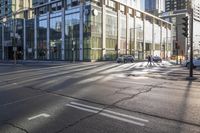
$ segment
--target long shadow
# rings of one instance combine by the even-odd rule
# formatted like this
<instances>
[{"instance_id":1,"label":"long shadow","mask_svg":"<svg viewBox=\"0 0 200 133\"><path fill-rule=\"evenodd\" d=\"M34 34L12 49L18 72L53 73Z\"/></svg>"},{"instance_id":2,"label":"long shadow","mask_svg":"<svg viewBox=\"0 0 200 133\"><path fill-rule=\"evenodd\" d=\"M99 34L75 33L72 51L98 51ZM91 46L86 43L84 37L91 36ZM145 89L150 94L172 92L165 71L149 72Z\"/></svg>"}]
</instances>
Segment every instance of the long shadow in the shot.
<instances>
[{"instance_id":1,"label":"long shadow","mask_svg":"<svg viewBox=\"0 0 200 133\"><path fill-rule=\"evenodd\" d=\"M177 128L178 126L177 133L182 133L183 131L182 127L184 123L185 124L192 124L192 122L189 122L185 121L185 117L187 113L188 108L187 103L189 99L190 94L189 94L191 90L193 81L190 80L190 82L189 80L184 94L182 97L182 99L183 99L181 104L179 105L179 109L178 113L179 111L179 115L178 117L179 123L177 123Z\"/></svg>"}]
</instances>

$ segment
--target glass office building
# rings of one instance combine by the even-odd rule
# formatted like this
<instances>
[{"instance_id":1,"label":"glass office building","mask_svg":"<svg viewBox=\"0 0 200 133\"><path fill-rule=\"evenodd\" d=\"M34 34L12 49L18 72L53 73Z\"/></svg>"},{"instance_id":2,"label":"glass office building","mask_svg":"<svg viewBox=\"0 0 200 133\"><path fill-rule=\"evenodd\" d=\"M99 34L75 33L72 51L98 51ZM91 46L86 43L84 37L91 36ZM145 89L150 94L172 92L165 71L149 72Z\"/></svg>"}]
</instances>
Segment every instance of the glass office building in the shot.
<instances>
[{"instance_id":1,"label":"glass office building","mask_svg":"<svg viewBox=\"0 0 200 133\"><path fill-rule=\"evenodd\" d=\"M29 60L59 60L70 61L74 60L81 61L115 60L119 55L128 54L134 55L136 59L144 59L149 55L157 55L163 58L170 57L172 53L171 23L168 22L147 13L134 8L134 0L126 1L125 2L118 0L59 0L33 0L33 11L34 15L30 18L25 17L22 19L18 19L16 34L17 38L17 43L18 59ZM4 60L12 59L12 40L10 36L13 29L12 21L8 21L0 25L1 34L0 39L0 58Z\"/></svg>"}]
</instances>

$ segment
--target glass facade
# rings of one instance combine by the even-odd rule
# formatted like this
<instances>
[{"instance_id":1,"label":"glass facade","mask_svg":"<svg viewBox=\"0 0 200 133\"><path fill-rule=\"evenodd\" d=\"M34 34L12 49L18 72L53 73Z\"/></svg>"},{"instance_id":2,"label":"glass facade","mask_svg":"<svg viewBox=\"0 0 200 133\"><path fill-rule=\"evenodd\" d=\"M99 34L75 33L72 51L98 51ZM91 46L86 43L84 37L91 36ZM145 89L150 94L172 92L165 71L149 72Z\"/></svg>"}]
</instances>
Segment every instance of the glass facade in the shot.
<instances>
[{"instance_id":1,"label":"glass facade","mask_svg":"<svg viewBox=\"0 0 200 133\"><path fill-rule=\"evenodd\" d=\"M43 15L45 16L39 16L38 20L37 35L37 59L42 60L46 60L47 58L47 15Z\"/></svg>"},{"instance_id":2,"label":"glass facade","mask_svg":"<svg viewBox=\"0 0 200 133\"><path fill-rule=\"evenodd\" d=\"M16 32L15 39L16 37L16 42L15 43L17 44L15 44L17 48L16 57L18 60L23 60L23 56L24 46L23 48L24 40L24 29L23 31L24 27L24 23L23 19L17 19L16 22Z\"/></svg>"},{"instance_id":3,"label":"glass facade","mask_svg":"<svg viewBox=\"0 0 200 133\"><path fill-rule=\"evenodd\" d=\"M50 56L50 60L61 60L61 56L62 46L61 48L62 42L62 29L61 31L62 25L62 20L61 16L62 14L61 12L57 12L50 15L50 26L49 30L50 29L49 33L50 37L49 35L50 41L49 46Z\"/></svg>"},{"instance_id":4,"label":"glass facade","mask_svg":"<svg viewBox=\"0 0 200 133\"><path fill-rule=\"evenodd\" d=\"M0 37L0 60L4 59L2 57L3 52L2 49L3 51L2 47L3 49L2 44L2 24L0 24L0 34L1 32Z\"/></svg>"},{"instance_id":5,"label":"glass facade","mask_svg":"<svg viewBox=\"0 0 200 133\"><path fill-rule=\"evenodd\" d=\"M136 20L135 24L136 22L136 28L135 26L136 32L136 52L135 54L138 59L143 59L144 57L143 58L144 52L144 41L143 43L144 39L144 26L143 17L141 13L140 12L136 12Z\"/></svg>"},{"instance_id":6,"label":"glass facade","mask_svg":"<svg viewBox=\"0 0 200 133\"><path fill-rule=\"evenodd\" d=\"M119 46L120 50L120 54L123 54L121 55L126 54L127 45L126 38L127 37L126 30L127 26L126 28L126 16L125 15L121 13L120 16L120 32L121 30L120 35L120 45Z\"/></svg>"},{"instance_id":7,"label":"glass facade","mask_svg":"<svg viewBox=\"0 0 200 133\"><path fill-rule=\"evenodd\" d=\"M3 35L4 39L4 58L5 60L12 59L13 59L13 55L12 44L12 40L11 36L12 30L12 22L11 21L7 21L4 25L4 35L3 33L4 37Z\"/></svg>"},{"instance_id":8,"label":"glass facade","mask_svg":"<svg viewBox=\"0 0 200 133\"><path fill-rule=\"evenodd\" d=\"M74 60L72 59L79 60L79 38L80 26L79 28L80 22L80 10L78 9L72 9L68 11L66 11L65 16L65 59L69 61L70 61Z\"/></svg>"},{"instance_id":9,"label":"glass facade","mask_svg":"<svg viewBox=\"0 0 200 133\"><path fill-rule=\"evenodd\" d=\"M135 44L134 40L135 38L134 33L135 35L134 29L135 31L134 26L134 20L133 16L130 16L129 19L129 25L128 34L131 36L128 36L127 40L128 38L128 43L127 54L129 54L134 55L135 53Z\"/></svg>"},{"instance_id":10,"label":"glass facade","mask_svg":"<svg viewBox=\"0 0 200 133\"><path fill-rule=\"evenodd\" d=\"M171 37L171 29L167 28L172 25L156 17L149 16L143 12L129 7L125 3L121 3L111 0L110 2L102 3L102 1L92 1L88 0L84 2L80 1L67 0L64 2L55 1L52 3L48 1L41 6L34 8L34 18L23 20L17 20L16 28L17 36L18 53L25 53L26 57L22 54L18 56L18 59L23 59L30 60L34 59L39 60L58 60L75 61L110 60L115 60L120 55L129 54L134 55L136 59L144 59L148 54L156 55L160 55L164 49L163 58L166 54L170 55L171 40L167 39ZM4 52L5 59L13 59L13 47L11 34L13 25L13 21L4 24ZM2 51L2 44L0 43L1 47L0 52ZM0 57L2 58L2 53Z\"/></svg>"},{"instance_id":11,"label":"glass facade","mask_svg":"<svg viewBox=\"0 0 200 133\"><path fill-rule=\"evenodd\" d=\"M154 39L155 43L154 41L155 45L155 48L154 51L155 49L154 54L156 55L160 55L160 51L161 37L161 32L160 23L161 22L157 21L155 23L155 27L154 31L155 29L154 35Z\"/></svg>"},{"instance_id":12,"label":"glass facade","mask_svg":"<svg viewBox=\"0 0 200 133\"><path fill-rule=\"evenodd\" d=\"M29 19L31 20L26 20L26 57L29 61L30 60L34 59L34 19Z\"/></svg>"},{"instance_id":13,"label":"glass facade","mask_svg":"<svg viewBox=\"0 0 200 133\"><path fill-rule=\"evenodd\" d=\"M145 22L145 36L146 40L145 38L146 50L146 55L151 55L152 54L152 50L153 46L152 47L153 43L153 31L152 33L153 29L153 23L152 25L153 19L149 17L144 18L146 19Z\"/></svg>"},{"instance_id":14,"label":"glass facade","mask_svg":"<svg viewBox=\"0 0 200 133\"><path fill-rule=\"evenodd\" d=\"M111 10L106 10L106 52L105 59L108 60L112 60L116 58L117 57L118 47L117 42L118 44L117 39L117 32L118 34L117 28L118 30L117 21L117 13Z\"/></svg>"}]
</instances>

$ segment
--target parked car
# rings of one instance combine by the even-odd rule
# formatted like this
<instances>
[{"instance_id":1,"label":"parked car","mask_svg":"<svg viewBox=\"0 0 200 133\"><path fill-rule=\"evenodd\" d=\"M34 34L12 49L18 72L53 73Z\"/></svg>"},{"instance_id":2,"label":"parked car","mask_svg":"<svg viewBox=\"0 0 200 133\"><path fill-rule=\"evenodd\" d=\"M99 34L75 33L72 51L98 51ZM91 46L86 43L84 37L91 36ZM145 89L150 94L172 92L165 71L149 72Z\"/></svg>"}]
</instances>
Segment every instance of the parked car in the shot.
<instances>
[{"instance_id":1,"label":"parked car","mask_svg":"<svg viewBox=\"0 0 200 133\"><path fill-rule=\"evenodd\" d=\"M133 63L135 59L134 58L132 55L123 55L117 58L117 63L121 63L121 62L125 63L129 62Z\"/></svg>"},{"instance_id":2,"label":"parked car","mask_svg":"<svg viewBox=\"0 0 200 133\"><path fill-rule=\"evenodd\" d=\"M152 59L154 62L162 62L162 59L158 56L153 56Z\"/></svg>"},{"instance_id":3,"label":"parked car","mask_svg":"<svg viewBox=\"0 0 200 133\"><path fill-rule=\"evenodd\" d=\"M194 68L199 67L200 67L200 56L199 58L193 59L193 66ZM191 61L187 60L183 62L183 66L184 66L188 68L190 68L190 62Z\"/></svg>"}]
</instances>

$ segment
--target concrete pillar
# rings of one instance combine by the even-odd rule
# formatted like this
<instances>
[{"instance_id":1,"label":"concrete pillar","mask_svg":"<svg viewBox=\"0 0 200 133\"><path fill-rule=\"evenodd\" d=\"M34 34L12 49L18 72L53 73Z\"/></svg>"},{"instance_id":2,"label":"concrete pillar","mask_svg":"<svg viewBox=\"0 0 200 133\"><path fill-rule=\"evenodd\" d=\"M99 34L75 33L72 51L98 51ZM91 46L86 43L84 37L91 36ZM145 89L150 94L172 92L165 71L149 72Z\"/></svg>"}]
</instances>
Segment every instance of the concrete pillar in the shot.
<instances>
[{"instance_id":1,"label":"concrete pillar","mask_svg":"<svg viewBox=\"0 0 200 133\"><path fill-rule=\"evenodd\" d=\"M151 52L152 50L151 54L154 55L155 47L155 19L153 17L152 24L152 45L151 49L152 47Z\"/></svg>"},{"instance_id":2,"label":"concrete pillar","mask_svg":"<svg viewBox=\"0 0 200 133\"><path fill-rule=\"evenodd\" d=\"M126 9L126 54L130 54L130 29L129 26L130 28L129 23L129 19L128 6Z\"/></svg>"},{"instance_id":3,"label":"concrete pillar","mask_svg":"<svg viewBox=\"0 0 200 133\"><path fill-rule=\"evenodd\" d=\"M2 23L2 60L5 60L5 55L4 42L5 44L4 35L4 25Z\"/></svg>"},{"instance_id":4,"label":"concrete pillar","mask_svg":"<svg viewBox=\"0 0 200 133\"><path fill-rule=\"evenodd\" d=\"M46 46L47 50L47 54L46 57L48 61L50 58L50 12L48 12L47 15L47 42Z\"/></svg>"},{"instance_id":5,"label":"concrete pillar","mask_svg":"<svg viewBox=\"0 0 200 133\"><path fill-rule=\"evenodd\" d=\"M165 50L165 59L168 55L168 38L169 40L168 31L168 25L167 23L166 30L166 37Z\"/></svg>"},{"instance_id":6,"label":"concrete pillar","mask_svg":"<svg viewBox=\"0 0 200 133\"><path fill-rule=\"evenodd\" d=\"M146 24L146 16L147 15L143 14L143 59L147 58L146 57L146 39L145 34L146 30L145 32Z\"/></svg>"},{"instance_id":7,"label":"concrete pillar","mask_svg":"<svg viewBox=\"0 0 200 133\"><path fill-rule=\"evenodd\" d=\"M134 44L135 56L138 57L138 53L137 40L137 35L136 22L136 10L134 10Z\"/></svg>"},{"instance_id":8,"label":"concrete pillar","mask_svg":"<svg viewBox=\"0 0 200 133\"><path fill-rule=\"evenodd\" d=\"M23 19L24 23L23 21L23 37L24 35L23 42L23 60L26 60L26 50L27 52L26 43L26 19Z\"/></svg>"},{"instance_id":9,"label":"concrete pillar","mask_svg":"<svg viewBox=\"0 0 200 133\"><path fill-rule=\"evenodd\" d=\"M61 60L65 60L65 10L66 9L62 8L62 29L60 30L62 30L61 34L62 32L62 37L61 50Z\"/></svg>"},{"instance_id":10,"label":"concrete pillar","mask_svg":"<svg viewBox=\"0 0 200 133\"><path fill-rule=\"evenodd\" d=\"M121 29L121 24L120 17L121 19L120 15L121 17L121 13L119 9L117 12L117 22L118 20L117 27L118 30L116 31L118 32L117 37L117 43L118 41L117 48L117 57L120 53L120 48L121 50L120 43Z\"/></svg>"},{"instance_id":11,"label":"concrete pillar","mask_svg":"<svg viewBox=\"0 0 200 133\"><path fill-rule=\"evenodd\" d=\"M80 6L80 23L79 28L80 26L79 37L79 49L80 47L79 52L79 60L82 61L83 61L83 31L84 33L83 28L83 20L84 22L83 15L84 17L83 8L83 3L81 3Z\"/></svg>"},{"instance_id":12,"label":"concrete pillar","mask_svg":"<svg viewBox=\"0 0 200 133\"><path fill-rule=\"evenodd\" d=\"M160 22L160 57L163 58L161 57L162 53L162 43L163 39L162 34L162 22Z\"/></svg>"},{"instance_id":13,"label":"concrete pillar","mask_svg":"<svg viewBox=\"0 0 200 133\"><path fill-rule=\"evenodd\" d=\"M38 44L37 39L37 17L35 15L34 22L34 59L37 59L37 42Z\"/></svg>"},{"instance_id":14,"label":"concrete pillar","mask_svg":"<svg viewBox=\"0 0 200 133\"><path fill-rule=\"evenodd\" d=\"M103 60L105 60L106 50L106 7L107 6L103 5L102 10L102 44L103 56Z\"/></svg>"}]
</instances>

